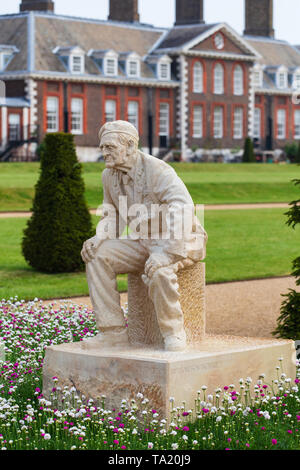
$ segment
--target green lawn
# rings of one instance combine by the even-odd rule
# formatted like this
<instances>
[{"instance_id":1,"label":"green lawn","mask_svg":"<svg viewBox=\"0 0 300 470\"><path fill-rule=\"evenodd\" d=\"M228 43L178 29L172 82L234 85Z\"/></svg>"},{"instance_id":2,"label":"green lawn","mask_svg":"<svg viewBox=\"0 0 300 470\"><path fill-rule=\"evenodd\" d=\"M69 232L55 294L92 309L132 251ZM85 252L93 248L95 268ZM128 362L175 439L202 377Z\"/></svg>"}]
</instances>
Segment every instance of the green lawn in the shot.
<instances>
[{"instance_id":1,"label":"green lawn","mask_svg":"<svg viewBox=\"0 0 300 470\"><path fill-rule=\"evenodd\" d=\"M291 261L299 254L299 229L295 231L285 225L284 209L257 209L249 210L205 211L205 227L209 236L207 255L207 283L287 275L291 272ZM23 230L26 224L26 219L13 219L0 219L0 298L6 298L17 295L26 300L36 298L53 298L86 295L88 290L85 273L51 275L38 273L29 268L22 256L20 244ZM126 290L126 279L119 277L119 290ZM96 225L97 218L93 217Z\"/></svg>"},{"instance_id":2,"label":"green lawn","mask_svg":"<svg viewBox=\"0 0 300 470\"><path fill-rule=\"evenodd\" d=\"M173 166L188 188L196 204L238 203L281 202L289 202L297 197L297 189L291 184L291 180L300 176L300 166L292 165L258 164L200 164L176 163ZM34 194L34 186L37 180L39 172L39 163L1 163L0 168L0 211L29 210L31 206L31 201ZM101 173L104 167L104 163L85 163L83 167L83 174L86 186L86 198L90 208L96 208L102 201L102 194Z\"/></svg>"}]
</instances>

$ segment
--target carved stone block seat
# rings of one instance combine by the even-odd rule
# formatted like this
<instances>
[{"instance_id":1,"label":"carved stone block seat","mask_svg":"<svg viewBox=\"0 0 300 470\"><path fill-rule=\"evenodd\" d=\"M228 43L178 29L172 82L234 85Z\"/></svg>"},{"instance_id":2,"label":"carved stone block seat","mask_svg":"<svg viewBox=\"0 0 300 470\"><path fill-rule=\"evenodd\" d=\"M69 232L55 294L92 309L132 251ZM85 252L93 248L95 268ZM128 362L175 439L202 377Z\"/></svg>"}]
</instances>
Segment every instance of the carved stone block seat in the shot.
<instances>
[{"instance_id":1,"label":"carved stone block seat","mask_svg":"<svg viewBox=\"0 0 300 470\"><path fill-rule=\"evenodd\" d=\"M159 347L163 347L163 340L159 328L155 312L154 306L148 295L148 289L141 277L142 273L128 274L128 331L130 342L133 346L149 345ZM198 262L191 266L183 269L177 272L181 305L184 315L184 323L188 344L195 344L203 340L205 333L205 263Z\"/></svg>"}]
</instances>

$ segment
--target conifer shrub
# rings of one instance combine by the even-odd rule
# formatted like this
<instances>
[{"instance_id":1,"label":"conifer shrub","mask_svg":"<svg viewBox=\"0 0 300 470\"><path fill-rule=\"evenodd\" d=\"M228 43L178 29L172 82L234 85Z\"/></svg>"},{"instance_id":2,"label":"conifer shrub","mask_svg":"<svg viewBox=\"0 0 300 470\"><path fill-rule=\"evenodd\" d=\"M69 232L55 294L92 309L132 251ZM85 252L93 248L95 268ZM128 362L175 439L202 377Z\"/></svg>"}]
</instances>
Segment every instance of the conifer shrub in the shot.
<instances>
[{"instance_id":1,"label":"conifer shrub","mask_svg":"<svg viewBox=\"0 0 300 470\"><path fill-rule=\"evenodd\" d=\"M249 137L248 136L245 140L243 157L242 160L245 163L251 163L256 161L254 153L253 142L251 138Z\"/></svg>"},{"instance_id":2,"label":"conifer shrub","mask_svg":"<svg viewBox=\"0 0 300 470\"><path fill-rule=\"evenodd\" d=\"M300 292L290 288L288 293L282 296L286 298L282 303L280 313L277 322L277 327L272 334L277 337L287 339L300 340ZM299 200L293 201L290 203L291 207L287 213L288 219L286 223L294 229L300 222L300 197ZM293 270L292 274L296 280L296 285L300 287L300 256L293 261ZM300 190L300 180L294 180L294 184L299 186Z\"/></svg>"},{"instance_id":3,"label":"conifer shrub","mask_svg":"<svg viewBox=\"0 0 300 470\"><path fill-rule=\"evenodd\" d=\"M85 267L80 254L84 240L93 236L91 217L84 198L84 184L81 173L81 165L78 161L74 144L73 135L62 133L47 134L42 145L40 175L36 185L31 217L25 229L22 244L23 255L30 266L37 270L49 273L72 272L81 270Z\"/></svg>"}]
</instances>

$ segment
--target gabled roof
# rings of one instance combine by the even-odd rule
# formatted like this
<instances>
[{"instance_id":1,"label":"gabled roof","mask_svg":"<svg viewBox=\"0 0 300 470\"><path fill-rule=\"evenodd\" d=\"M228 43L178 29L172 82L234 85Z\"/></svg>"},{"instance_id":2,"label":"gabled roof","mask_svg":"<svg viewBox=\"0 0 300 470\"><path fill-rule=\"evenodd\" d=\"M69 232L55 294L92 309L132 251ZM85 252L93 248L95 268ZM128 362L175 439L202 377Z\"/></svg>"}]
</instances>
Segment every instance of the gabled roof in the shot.
<instances>
[{"instance_id":1,"label":"gabled roof","mask_svg":"<svg viewBox=\"0 0 300 470\"><path fill-rule=\"evenodd\" d=\"M241 54L243 54L259 58L259 53L233 29L227 23L216 23L212 24L203 24L183 26L176 26L170 30L168 34L164 35L161 41L159 41L154 52L159 51L169 51L170 53L180 50L186 52L202 42L209 37L219 31L224 32L241 50ZM215 53L224 54L224 51L217 51L216 49Z\"/></svg>"},{"instance_id":2,"label":"gabled roof","mask_svg":"<svg viewBox=\"0 0 300 470\"><path fill-rule=\"evenodd\" d=\"M182 47L193 39L200 36L205 32L213 28L217 24L195 24L197 25L181 26L176 26L171 29L163 38L161 43L157 44L156 49L165 49L178 48Z\"/></svg>"}]
</instances>

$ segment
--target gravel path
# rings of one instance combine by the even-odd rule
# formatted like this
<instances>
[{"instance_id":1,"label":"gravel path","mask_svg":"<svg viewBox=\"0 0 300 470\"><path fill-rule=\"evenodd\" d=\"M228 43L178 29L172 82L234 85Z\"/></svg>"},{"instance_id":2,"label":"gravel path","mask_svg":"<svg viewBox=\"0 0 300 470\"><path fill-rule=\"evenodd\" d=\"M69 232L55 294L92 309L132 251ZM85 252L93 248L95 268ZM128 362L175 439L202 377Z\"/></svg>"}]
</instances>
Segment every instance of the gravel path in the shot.
<instances>
[{"instance_id":1,"label":"gravel path","mask_svg":"<svg viewBox=\"0 0 300 470\"><path fill-rule=\"evenodd\" d=\"M290 204L286 203L258 203L256 204L229 204L205 205L205 210L229 210L248 209L252 209L275 208L288 208ZM13 212L0 212L0 218L23 218L30 217L32 213L24 211L15 211ZM90 212L91 214L95 215L98 209L91 209Z\"/></svg>"},{"instance_id":2,"label":"gravel path","mask_svg":"<svg viewBox=\"0 0 300 470\"><path fill-rule=\"evenodd\" d=\"M296 288L294 278L290 277L276 278L223 283L208 285L206 289L207 319L207 332L217 334L229 335L262 337L271 337L271 333L276 326L276 321L279 315L282 299L281 294L287 293L289 289ZM66 300L76 304L83 304L92 309L91 301L89 297L78 297ZM121 295L121 304L124 305L127 301L127 292ZM45 301L46 305L54 301ZM57 304L63 301L57 300Z\"/></svg>"}]
</instances>

